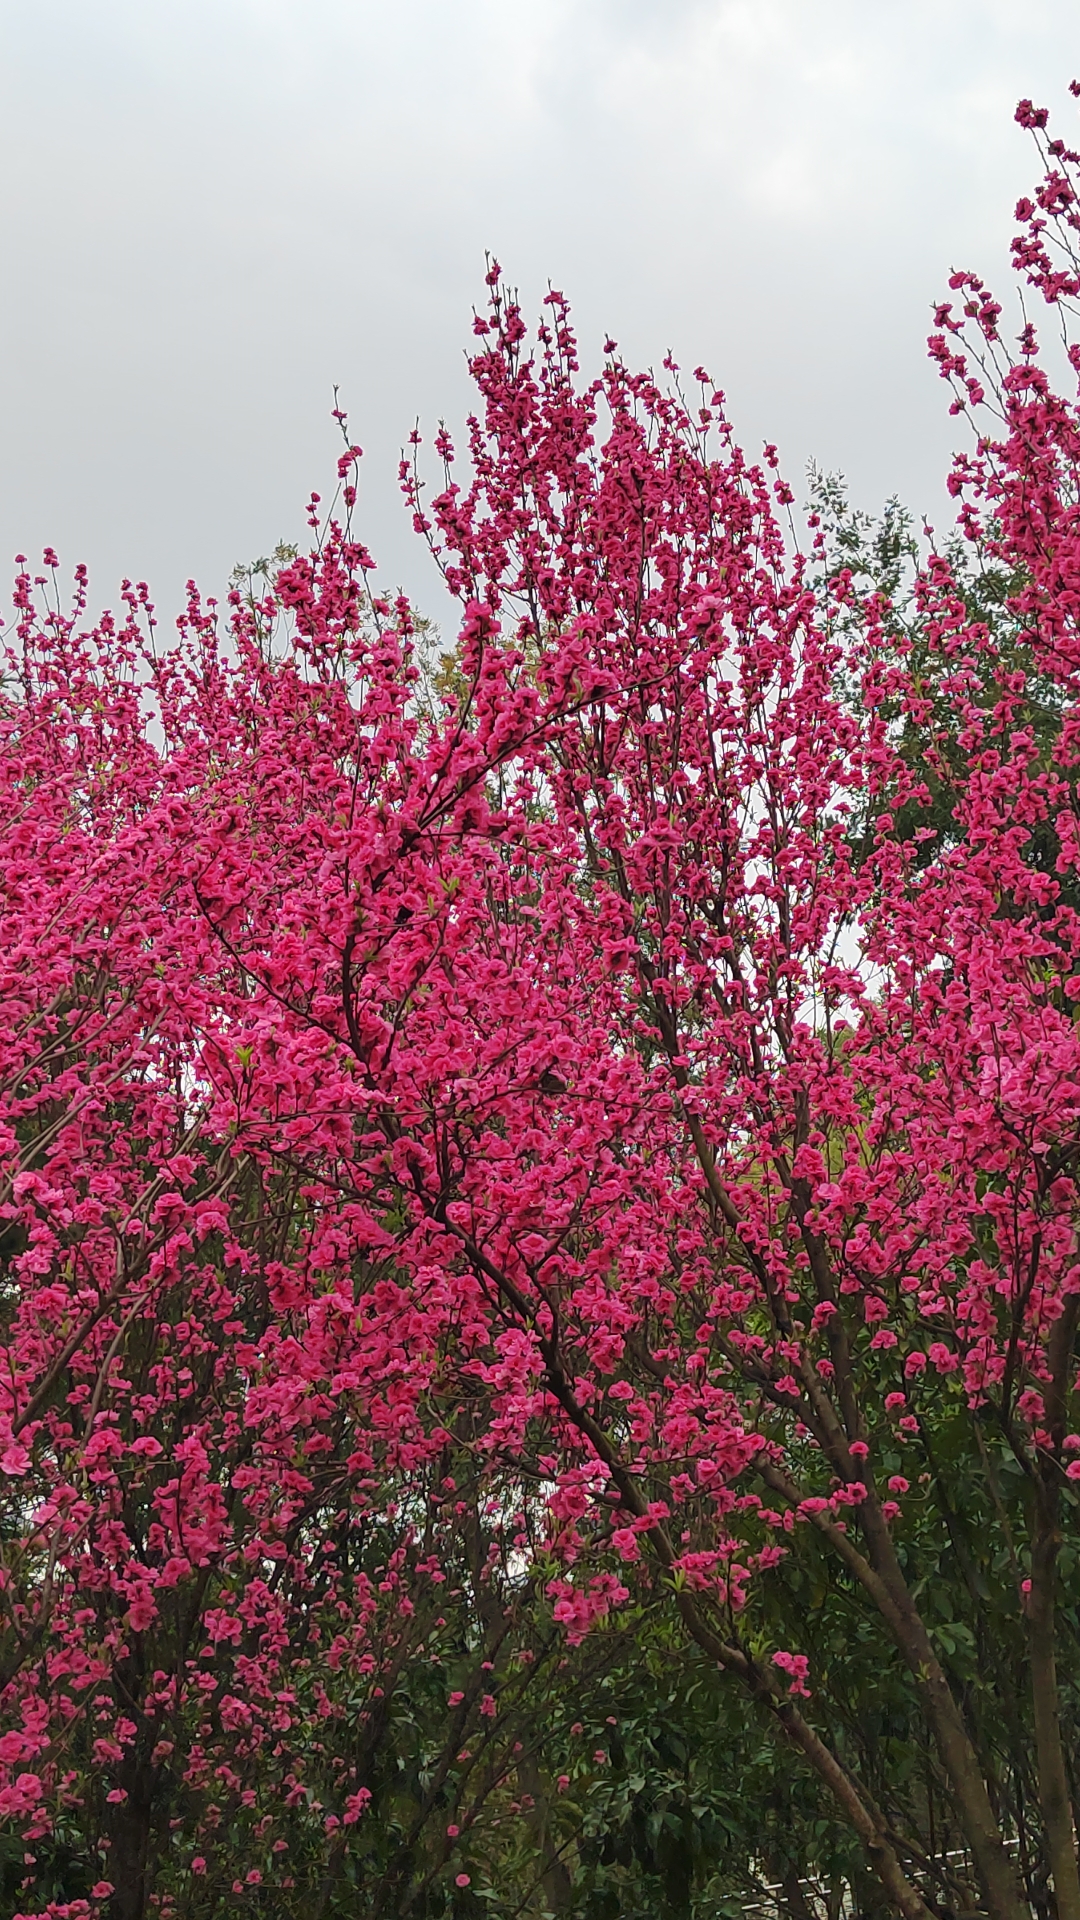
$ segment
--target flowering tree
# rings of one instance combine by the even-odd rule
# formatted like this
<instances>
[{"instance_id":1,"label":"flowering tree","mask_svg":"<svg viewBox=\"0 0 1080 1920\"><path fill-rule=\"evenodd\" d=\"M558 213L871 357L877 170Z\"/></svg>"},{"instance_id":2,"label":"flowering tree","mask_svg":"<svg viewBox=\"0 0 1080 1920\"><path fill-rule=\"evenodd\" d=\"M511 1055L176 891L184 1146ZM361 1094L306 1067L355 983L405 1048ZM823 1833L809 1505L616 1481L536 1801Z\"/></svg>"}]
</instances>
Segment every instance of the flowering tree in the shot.
<instances>
[{"instance_id":1,"label":"flowering tree","mask_svg":"<svg viewBox=\"0 0 1080 1920\"><path fill-rule=\"evenodd\" d=\"M914 582L910 618L832 558L823 526L804 557L777 517L792 504L773 452L748 465L703 370L696 397L627 370L609 341L602 375L582 382L565 301L551 294L535 351L494 267L473 368L480 395L464 480L442 433L443 486L428 503L416 461L402 469L415 517L463 610L459 643L439 676L421 679L409 607L372 593L368 555L352 534L356 449L342 455L340 507L262 597L234 592L226 628L193 596L176 651L157 652L145 593L90 635L25 573L4 710L5 1257L3 1810L28 1845L101 1823L106 1862L81 1897L118 1915L219 1910L199 1889L227 1844L267 1856L212 1899L263 1898L308 1848L325 1890L350 1859L369 1912L410 1910L401 1864L427 1819L464 1794L477 1739L536 1809L546 1789L520 1735L545 1602L571 1653L632 1605L671 1619L797 1754L900 1914L924 1920L938 1896L1017 1920L1049 1884L1056 1920L1080 1920L1066 1724L1075 1704L1058 1677L1061 1547L1080 1471L1076 1393L1079 930L1075 900L1078 409L1053 391L1030 326L1010 358L995 302L965 274L931 344L961 408L997 410L954 476L974 570L933 551ZM395 1691L435 1659L463 1666L405 1852L367 1866L364 1817ZM926 1776L914 1782L845 1735L842 1677L799 1601L816 1569L926 1736ZM1055 142L1037 202L1022 203L1018 264L1060 313L1080 291L1072 156ZM979 1691L934 1607L935 1558L946 1537L962 1568L968 1622L998 1622L1024 1684ZM419 1881L468 1903L472 1879L443 1843ZM965 1861L941 1859L935 1805ZM549 1851L546 1893L565 1894Z\"/></svg>"},{"instance_id":2,"label":"flowering tree","mask_svg":"<svg viewBox=\"0 0 1080 1920\"><path fill-rule=\"evenodd\" d=\"M164 1865L194 1905L261 1886L266 1860L283 1886L330 1886L375 1789L388 1743L401 1765L400 1691L442 1690L441 1728L422 1783L372 1867L393 1912L430 1804L472 1807L530 1763L516 1734L544 1664L541 1626L522 1632L531 1586L501 1581L515 1514L481 1498L468 1403L454 1401L451 1427L438 1423L438 1373L395 1277L391 1216L401 1197L387 1168L377 1246L355 1267L357 1199L325 1196L327 1144L352 1139L348 1111L319 1116L318 988L275 1038L280 990L254 973L241 926L245 909L275 914L271 868L262 908L231 850L247 805L228 767L279 779L280 824L312 851L304 794L343 747L349 772L332 805L356 806L357 737L368 760L365 804L395 835L407 796L450 834L479 777L534 728L532 695L491 754L450 726L414 752L403 628L353 637L364 554L333 532L317 558L321 593L340 613L336 637L303 671L262 654L259 609L237 609L233 669L215 657L212 620L193 599L185 630L190 650L155 663L145 596L128 595L126 624L78 635L80 611L36 613L32 579L19 579L19 655L5 703L5 1351L2 1810L31 1846L50 1835L80 1893L138 1915ZM292 1080L266 1078L279 1040L293 1053ZM145 698L154 696L164 743L147 741ZM221 1886L222 1864L248 1853L244 1871Z\"/></svg>"}]
</instances>

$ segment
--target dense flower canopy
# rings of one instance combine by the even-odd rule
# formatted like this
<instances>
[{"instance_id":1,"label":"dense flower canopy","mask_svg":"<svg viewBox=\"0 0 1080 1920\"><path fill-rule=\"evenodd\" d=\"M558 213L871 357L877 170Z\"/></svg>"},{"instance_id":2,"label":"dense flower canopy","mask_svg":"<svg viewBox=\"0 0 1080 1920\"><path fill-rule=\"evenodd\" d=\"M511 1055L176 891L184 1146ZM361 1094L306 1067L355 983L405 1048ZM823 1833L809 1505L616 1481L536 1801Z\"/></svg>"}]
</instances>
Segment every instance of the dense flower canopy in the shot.
<instances>
[{"instance_id":1,"label":"dense flower canopy","mask_svg":"<svg viewBox=\"0 0 1080 1920\"><path fill-rule=\"evenodd\" d=\"M994 617L981 617L959 552L931 551L913 587L911 621L829 559L821 530L800 553L773 448L754 466L735 445L713 382L630 374L610 341L599 377L582 379L565 301L551 294L534 344L494 268L472 365L479 395L464 478L442 433L443 487L428 501L416 457L401 479L462 614L456 648L436 664L406 602L382 599L353 525L358 449L345 448L330 516L312 503L313 544L221 609L192 595L176 646L161 646L143 588L94 628L57 598L55 562L22 575L0 718L4 907L0 943L5 1366L0 1404L4 1515L0 1810L28 1845L94 1820L106 1844L86 1905L141 1916L166 1847L177 1875L164 1910L194 1913L225 1821L242 1823L255 1877L290 1869L296 1808L336 1869L362 1834L382 1708L408 1663L440 1661L474 1574L475 1673L449 1695L444 1783L514 1710L534 1658L520 1607L539 1594L571 1650L640 1596L657 1596L801 1754L866 1848L896 1911L928 1914L898 1835L814 1718L815 1675L806 1651L747 1630L755 1592L813 1531L913 1676L987 1911L1004 1920L1027 1912L992 1783L907 1573L903 1543L936 1408L1019 1463L1029 1491L1013 1596L1028 1633L1038 1797L1060 1920L1080 1912L1054 1675L1055 1560L1080 1469L1077 1391L1080 924L1076 886L1080 420L1045 372L1031 327L1011 358L982 283L959 275L931 347L964 408L997 410L954 478L975 566L1005 582ZM1074 157L1054 145L1016 257L1057 311L1080 291L1076 267L1046 249L1075 230ZM437 1867L455 1877L452 1822Z\"/></svg>"}]
</instances>

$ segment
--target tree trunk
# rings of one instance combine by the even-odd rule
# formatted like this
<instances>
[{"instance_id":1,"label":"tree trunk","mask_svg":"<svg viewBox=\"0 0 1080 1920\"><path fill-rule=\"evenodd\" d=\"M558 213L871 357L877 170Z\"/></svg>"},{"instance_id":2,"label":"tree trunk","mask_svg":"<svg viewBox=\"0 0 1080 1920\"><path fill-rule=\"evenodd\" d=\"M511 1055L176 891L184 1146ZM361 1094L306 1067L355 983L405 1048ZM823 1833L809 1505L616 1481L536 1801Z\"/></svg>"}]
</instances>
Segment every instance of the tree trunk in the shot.
<instances>
[{"instance_id":1,"label":"tree trunk","mask_svg":"<svg viewBox=\"0 0 1080 1920\"><path fill-rule=\"evenodd\" d=\"M107 1832L110 1842L106 1875L114 1888L109 1905L110 1920L145 1920L151 1888L150 1851L152 1787L149 1769L132 1762L123 1769L123 1781L128 1797L124 1802L108 1808Z\"/></svg>"},{"instance_id":2,"label":"tree trunk","mask_svg":"<svg viewBox=\"0 0 1080 1920\"><path fill-rule=\"evenodd\" d=\"M1008 1856L975 1748L923 1620L912 1598L876 1497L872 1490L859 1515L874 1572L890 1604L880 1609L919 1688L927 1720L949 1779L956 1815L971 1854L986 1905L994 1920L1030 1920L1030 1912L1018 1875Z\"/></svg>"},{"instance_id":3,"label":"tree trunk","mask_svg":"<svg viewBox=\"0 0 1080 1920\"><path fill-rule=\"evenodd\" d=\"M566 1864L555 1847L550 1830L550 1799L533 1754L522 1754L516 1768L519 1785L533 1803L526 1816L542 1861L540 1881L548 1910L556 1914L573 1912L574 1899L572 1879Z\"/></svg>"},{"instance_id":4,"label":"tree trunk","mask_svg":"<svg viewBox=\"0 0 1080 1920\"><path fill-rule=\"evenodd\" d=\"M904 1920L934 1920L930 1908L906 1875L880 1816L869 1806L854 1781L823 1740L799 1712L791 1698L776 1691L768 1674L741 1649L724 1641L708 1621L687 1588L676 1587L676 1606L686 1631L707 1656L738 1678L758 1705L766 1709L779 1731L800 1751L840 1809L843 1817L862 1842L871 1868L880 1881L889 1902ZM553 1343L541 1341L549 1387L581 1435L587 1439L598 1457L608 1466L625 1508L639 1518L648 1518L649 1509L640 1485L603 1429L577 1399ZM663 1524L653 1522L645 1536L661 1565L670 1571L677 1556ZM1022 1915L1006 1910L994 1920L1031 1920L1025 1907Z\"/></svg>"},{"instance_id":5,"label":"tree trunk","mask_svg":"<svg viewBox=\"0 0 1080 1920\"><path fill-rule=\"evenodd\" d=\"M1080 1876L1078 1872L1073 1814L1059 1719L1055 1637L1056 1564L1061 1543L1058 1488L1051 1476L1060 1472L1056 1462L1047 1462L1047 1472L1036 1481L1031 1549L1031 1577L1026 1609L1029 1642L1038 1793L1048 1865L1053 1881L1058 1920L1080 1920Z\"/></svg>"}]
</instances>

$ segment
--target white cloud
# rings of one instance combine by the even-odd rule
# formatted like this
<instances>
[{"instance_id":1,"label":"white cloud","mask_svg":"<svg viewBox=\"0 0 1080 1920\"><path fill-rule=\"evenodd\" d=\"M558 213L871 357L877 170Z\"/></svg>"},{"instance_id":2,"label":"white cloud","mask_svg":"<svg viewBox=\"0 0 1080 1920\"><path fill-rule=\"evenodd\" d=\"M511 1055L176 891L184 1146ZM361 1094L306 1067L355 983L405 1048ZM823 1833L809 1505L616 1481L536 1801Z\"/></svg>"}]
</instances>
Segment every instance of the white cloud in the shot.
<instances>
[{"instance_id":1,"label":"white cloud","mask_svg":"<svg viewBox=\"0 0 1080 1920\"><path fill-rule=\"evenodd\" d=\"M1010 119L1016 96L1029 92L1061 109L1080 46L1073 0L602 0L99 0L0 0L6 56L0 105L5 300L0 378L0 554L54 540L108 582L124 570L149 576L170 605L189 571L218 588L231 562L300 524L305 492L325 478L334 450L327 414L338 379L369 454L366 488L371 539L393 574L433 597L395 497L394 455L415 414L460 416L468 400L462 358L489 245L534 304L550 275L573 299L587 349L609 327L637 359L705 360L726 388L746 439L776 438L795 472L809 455L846 468L870 501L897 487L917 507L936 501L952 429L923 351L928 309L954 261L1002 281L1012 202L1028 181L1033 159Z\"/></svg>"}]
</instances>

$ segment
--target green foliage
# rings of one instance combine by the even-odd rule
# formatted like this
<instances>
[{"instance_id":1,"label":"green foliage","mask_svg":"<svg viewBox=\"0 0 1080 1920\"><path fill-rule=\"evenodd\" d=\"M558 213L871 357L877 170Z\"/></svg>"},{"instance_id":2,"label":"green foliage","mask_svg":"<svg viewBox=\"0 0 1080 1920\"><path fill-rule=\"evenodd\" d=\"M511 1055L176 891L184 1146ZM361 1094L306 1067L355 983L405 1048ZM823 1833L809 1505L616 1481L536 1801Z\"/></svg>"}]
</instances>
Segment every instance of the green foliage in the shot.
<instances>
[{"instance_id":1,"label":"green foliage","mask_svg":"<svg viewBox=\"0 0 1080 1920\"><path fill-rule=\"evenodd\" d=\"M815 582L824 604L831 604L834 629L849 641L848 659L857 657L867 604L876 604L881 633L897 642L921 709L915 716L909 701L893 696L882 708L904 763L929 792L925 804L905 799L895 812L898 837L909 842L924 829L915 861L924 866L964 838L957 811L966 759L956 701L947 683L951 662L927 632L922 601L923 572L932 553L945 565L966 622L990 642L972 700L990 713L1014 675L1023 675L1022 697L1011 702L1009 727L1031 727L1044 765L1049 762L1061 723L1061 689L1035 668L1024 618L1015 609L1027 577L1019 566L1006 567L995 553L994 529L976 544L955 531L939 543L894 496L878 518L851 506L843 478L810 468L810 521L816 531ZM1031 837L1030 863L1041 871L1053 872L1059 848L1052 828L1041 822ZM855 837L864 856L872 842L870 822L862 820ZM846 691L853 700L856 686L849 676Z\"/></svg>"}]
</instances>

